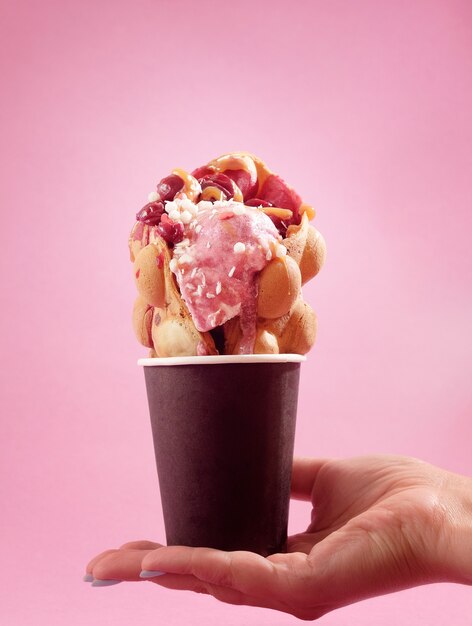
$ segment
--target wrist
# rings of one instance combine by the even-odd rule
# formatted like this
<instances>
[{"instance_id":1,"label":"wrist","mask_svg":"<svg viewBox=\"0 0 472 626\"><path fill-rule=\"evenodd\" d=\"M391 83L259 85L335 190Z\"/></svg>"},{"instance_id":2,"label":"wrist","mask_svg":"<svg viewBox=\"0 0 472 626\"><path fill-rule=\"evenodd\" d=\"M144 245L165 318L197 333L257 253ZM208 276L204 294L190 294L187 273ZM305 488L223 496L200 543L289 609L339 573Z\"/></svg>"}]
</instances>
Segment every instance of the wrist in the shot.
<instances>
[{"instance_id":1,"label":"wrist","mask_svg":"<svg viewBox=\"0 0 472 626\"><path fill-rule=\"evenodd\" d=\"M445 489L444 503L445 513L443 521L443 527L440 531L440 541L441 549L439 553L445 566L444 572L446 581L472 585L472 479L467 477L454 474L450 474Z\"/></svg>"}]
</instances>

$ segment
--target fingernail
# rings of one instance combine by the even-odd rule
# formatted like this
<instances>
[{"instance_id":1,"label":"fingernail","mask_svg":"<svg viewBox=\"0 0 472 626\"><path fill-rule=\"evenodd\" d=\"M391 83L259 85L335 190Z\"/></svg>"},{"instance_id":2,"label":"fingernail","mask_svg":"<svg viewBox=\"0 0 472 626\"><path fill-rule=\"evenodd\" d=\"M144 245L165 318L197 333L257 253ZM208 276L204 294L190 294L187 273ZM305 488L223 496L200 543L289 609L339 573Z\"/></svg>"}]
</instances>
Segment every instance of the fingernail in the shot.
<instances>
[{"instance_id":1,"label":"fingernail","mask_svg":"<svg viewBox=\"0 0 472 626\"><path fill-rule=\"evenodd\" d=\"M121 580L109 579L94 579L91 586L94 587L101 587L110 586L118 584L122 582Z\"/></svg>"},{"instance_id":2,"label":"fingernail","mask_svg":"<svg viewBox=\"0 0 472 626\"><path fill-rule=\"evenodd\" d=\"M156 570L142 570L140 573L140 578L145 578L143 579L157 577L165 574L167 573L162 571Z\"/></svg>"},{"instance_id":3,"label":"fingernail","mask_svg":"<svg viewBox=\"0 0 472 626\"><path fill-rule=\"evenodd\" d=\"M94 578L92 574L88 574L88 573L82 577L84 582L89 582L89 583L94 581Z\"/></svg>"}]
</instances>

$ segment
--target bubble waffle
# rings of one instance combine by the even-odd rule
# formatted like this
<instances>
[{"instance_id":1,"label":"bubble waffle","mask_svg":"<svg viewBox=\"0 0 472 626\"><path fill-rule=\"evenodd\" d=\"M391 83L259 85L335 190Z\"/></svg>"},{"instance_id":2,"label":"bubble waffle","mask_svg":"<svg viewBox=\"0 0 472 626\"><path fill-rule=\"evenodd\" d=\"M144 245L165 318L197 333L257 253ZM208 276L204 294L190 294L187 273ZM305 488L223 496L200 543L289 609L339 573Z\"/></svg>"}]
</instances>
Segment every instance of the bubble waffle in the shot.
<instances>
[{"instance_id":1,"label":"bubble waffle","mask_svg":"<svg viewBox=\"0 0 472 626\"><path fill-rule=\"evenodd\" d=\"M161 180L149 197L149 202L139 212L129 240L130 256L133 263L138 295L133 312L133 327L140 343L151 349L151 356L173 356L253 353L307 353L315 341L317 323L315 314L302 297L301 286L317 274L324 262L326 251L323 237L309 222L315 213L280 177L272 173L260 159L246 153L232 153L218 158L188 174L182 170L174 170L171 175Z\"/></svg>"}]
</instances>

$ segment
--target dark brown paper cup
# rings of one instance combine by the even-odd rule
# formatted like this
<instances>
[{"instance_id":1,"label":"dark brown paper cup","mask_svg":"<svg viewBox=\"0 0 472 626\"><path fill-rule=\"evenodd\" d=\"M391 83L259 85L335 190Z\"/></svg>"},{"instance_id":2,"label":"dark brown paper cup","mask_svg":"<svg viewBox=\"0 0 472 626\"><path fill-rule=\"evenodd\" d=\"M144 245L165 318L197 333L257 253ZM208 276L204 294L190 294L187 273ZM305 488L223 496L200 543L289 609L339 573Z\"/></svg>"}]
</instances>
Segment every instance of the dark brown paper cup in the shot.
<instances>
[{"instance_id":1,"label":"dark brown paper cup","mask_svg":"<svg viewBox=\"0 0 472 626\"><path fill-rule=\"evenodd\" d=\"M297 355L244 355L146 359L138 361L144 368L167 541L168 545L204 546L227 550L249 550L265 556L284 551L286 542L300 366L305 357Z\"/></svg>"}]
</instances>

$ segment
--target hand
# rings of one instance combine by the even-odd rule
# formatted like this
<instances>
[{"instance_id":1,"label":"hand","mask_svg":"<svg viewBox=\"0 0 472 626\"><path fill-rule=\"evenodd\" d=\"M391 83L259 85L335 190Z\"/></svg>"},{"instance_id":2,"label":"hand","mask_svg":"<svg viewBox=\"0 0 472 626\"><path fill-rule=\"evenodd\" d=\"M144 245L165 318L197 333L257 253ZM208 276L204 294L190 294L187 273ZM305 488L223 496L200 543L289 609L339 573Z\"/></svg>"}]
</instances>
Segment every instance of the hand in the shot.
<instances>
[{"instance_id":1,"label":"hand","mask_svg":"<svg viewBox=\"0 0 472 626\"><path fill-rule=\"evenodd\" d=\"M264 557L245 551L225 552L213 549L176 546L165 547L146 541L129 543L116 550L109 550L95 557L87 566L87 573L95 578L95 586L124 580L131 581L143 580L141 573L154 583L168 588L189 590L210 594L224 602L271 608L290 613L302 619L315 619L336 608L373 596L431 582L450 581L472 584L472 480L440 469L418 460L404 457L375 456L341 460L296 459L293 466L292 497L313 502L311 521L306 531L289 537L286 553Z\"/></svg>"}]
</instances>

